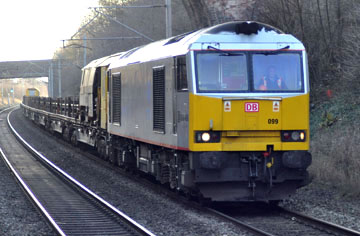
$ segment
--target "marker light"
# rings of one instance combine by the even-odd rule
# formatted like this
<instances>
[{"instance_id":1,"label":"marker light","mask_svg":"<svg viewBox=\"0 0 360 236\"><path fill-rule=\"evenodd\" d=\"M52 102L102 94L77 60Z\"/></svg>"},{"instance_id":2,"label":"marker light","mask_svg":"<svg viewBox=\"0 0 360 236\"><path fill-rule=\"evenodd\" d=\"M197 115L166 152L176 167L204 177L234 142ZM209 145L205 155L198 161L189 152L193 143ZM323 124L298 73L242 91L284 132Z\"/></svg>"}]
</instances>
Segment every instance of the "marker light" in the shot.
<instances>
[{"instance_id":1,"label":"marker light","mask_svg":"<svg viewBox=\"0 0 360 236\"><path fill-rule=\"evenodd\" d=\"M208 142L210 139L210 134L206 132L204 133L203 133L201 137L203 142Z\"/></svg>"},{"instance_id":2,"label":"marker light","mask_svg":"<svg viewBox=\"0 0 360 236\"><path fill-rule=\"evenodd\" d=\"M217 131L196 131L195 136L195 142L200 143L216 143L220 142L221 134L221 132Z\"/></svg>"},{"instance_id":3,"label":"marker light","mask_svg":"<svg viewBox=\"0 0 360 236\"><path fill-rule=\"evenodd\" d=\"M283 136L285 140L289 140L291 136L289 132L285 132L284 131Z\"/></svg>"}]
</instances>

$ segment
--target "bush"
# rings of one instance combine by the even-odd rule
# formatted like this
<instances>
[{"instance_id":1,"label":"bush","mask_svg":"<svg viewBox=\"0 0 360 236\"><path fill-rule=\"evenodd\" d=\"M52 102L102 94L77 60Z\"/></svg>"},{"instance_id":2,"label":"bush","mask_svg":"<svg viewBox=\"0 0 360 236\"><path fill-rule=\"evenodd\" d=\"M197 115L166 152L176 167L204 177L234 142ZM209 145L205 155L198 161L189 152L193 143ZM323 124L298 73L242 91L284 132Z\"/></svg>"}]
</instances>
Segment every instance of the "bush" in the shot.
<instances>
[{"instance_id":1,"label":"bush","mask_svg":"<svg viewBox=\"0 0 360 236\"><path fill-rule=\"evenodd\" d=\"M339 188L344 194L351 195L360 195L360 160L358 152L358 145L360 142L360 137L359 135L360 129L358 125L344 128L339 125L338 126L322 130L322 132L317 132L314 136L311 142L311 152L313 156L313 163L310 169L311 175L316 179Z\"/></svg>"}]
</instances>

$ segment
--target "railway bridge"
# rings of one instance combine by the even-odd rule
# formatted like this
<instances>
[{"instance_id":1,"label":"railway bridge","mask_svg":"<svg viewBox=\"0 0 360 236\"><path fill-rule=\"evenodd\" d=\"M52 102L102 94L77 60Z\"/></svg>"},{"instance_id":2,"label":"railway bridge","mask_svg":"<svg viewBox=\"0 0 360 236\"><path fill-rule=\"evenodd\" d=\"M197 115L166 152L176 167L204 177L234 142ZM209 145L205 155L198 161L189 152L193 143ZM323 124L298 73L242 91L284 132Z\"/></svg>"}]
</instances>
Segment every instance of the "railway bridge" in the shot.
<instances>
[{"instance_id":1,"label":"railway bridge","mask_svg":"<svg viewBox=\"0 0 360 236\"><path fill-rule=\"evenodd\" d=\"M54 91L54 87L55 88L61 89L61 83L59 87L59 81L61 81L61 75L60 71L61 63L59 60L30 60L26 61L10 61L0 62L0 79L6 79L23 78L21 79L31 78L48 77L48 86L49 96L53 96L55 94L62 93Z\"/></svg>"}]
</instances>

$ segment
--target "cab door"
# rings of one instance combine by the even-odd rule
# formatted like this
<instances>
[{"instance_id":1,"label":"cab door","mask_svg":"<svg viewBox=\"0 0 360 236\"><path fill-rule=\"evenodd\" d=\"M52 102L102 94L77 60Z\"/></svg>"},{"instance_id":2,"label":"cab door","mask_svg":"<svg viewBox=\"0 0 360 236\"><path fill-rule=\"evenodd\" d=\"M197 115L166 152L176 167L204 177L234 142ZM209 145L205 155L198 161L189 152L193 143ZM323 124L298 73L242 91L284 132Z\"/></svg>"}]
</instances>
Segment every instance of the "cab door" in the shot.
<instances>
[{"instance_id":1,"label":"cab door","mask_svg":"<svg viewBox=\"0 0 360 236\"><path fill-rule=\"evenodd\" d=\"M187 76L187 70L186 55L182 55L180 56L174 57L174 77L175 83L173 97L173 134L178 136L178 146L188 148L188 134L189 124L188 126L189 118L189 96Z\"/></svg>"}]
</instances>

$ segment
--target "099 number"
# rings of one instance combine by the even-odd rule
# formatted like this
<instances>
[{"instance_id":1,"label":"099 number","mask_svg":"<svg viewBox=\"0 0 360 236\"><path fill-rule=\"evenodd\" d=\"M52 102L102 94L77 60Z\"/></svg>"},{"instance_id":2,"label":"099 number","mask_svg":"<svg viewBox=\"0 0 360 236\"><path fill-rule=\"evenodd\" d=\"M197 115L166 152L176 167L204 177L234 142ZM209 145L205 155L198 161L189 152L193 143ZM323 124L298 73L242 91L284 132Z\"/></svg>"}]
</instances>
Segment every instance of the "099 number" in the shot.
<instances>
[{"instance_id":1,"label":"099 number","mask_svg":"<svg viewBox=\"0 0 360 236\"><path fill-rule=\"evenodd\" d=\"M268 124L278 124L279 123L278 119L268 119Z\"/></svg>"}]
</instances>

